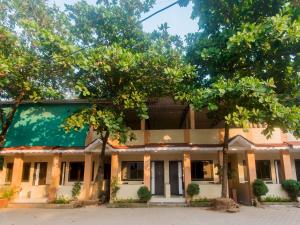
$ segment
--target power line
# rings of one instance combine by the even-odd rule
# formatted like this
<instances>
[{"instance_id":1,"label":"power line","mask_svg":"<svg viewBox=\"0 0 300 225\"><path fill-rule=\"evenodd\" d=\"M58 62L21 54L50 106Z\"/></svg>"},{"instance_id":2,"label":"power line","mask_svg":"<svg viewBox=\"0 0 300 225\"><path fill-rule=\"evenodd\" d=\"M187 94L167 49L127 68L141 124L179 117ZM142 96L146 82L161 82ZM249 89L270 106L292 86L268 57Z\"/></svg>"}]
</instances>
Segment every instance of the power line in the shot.
<instances>
[{"instance_id":1,"label":"power line","mask_svg":"<svg viewBox=\"0 0 300 225\"><path fill-rule=\"evenodd\" d=\"M145 21L149 19L155 15L163 11L164 11L169 8L179 3L181 1L179 0L175 2L174 2L167 6L155 12L143 19L139 21L139 23L143 23Z\"/></svg>"}]
</instances>

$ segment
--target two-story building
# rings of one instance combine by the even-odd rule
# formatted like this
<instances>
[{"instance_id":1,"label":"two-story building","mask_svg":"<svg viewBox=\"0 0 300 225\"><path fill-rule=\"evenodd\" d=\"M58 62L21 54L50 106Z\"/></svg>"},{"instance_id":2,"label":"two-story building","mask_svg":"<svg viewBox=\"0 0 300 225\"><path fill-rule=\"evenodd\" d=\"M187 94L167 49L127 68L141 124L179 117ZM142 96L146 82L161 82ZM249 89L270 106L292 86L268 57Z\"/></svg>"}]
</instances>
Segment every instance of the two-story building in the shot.
<instances>
[{"instance_id":1,"label":"two-story building","mask_svg":"<svg viewBox=\"0 0 300 225\"><path fill-rule=\"evenodd\" d=\"M138 188L146 184L154 195L151 201L166 202L184 202L187 185L192 182L198 184L200 188L200 194L196 197L210 199L220 197L221 193L221 186L218 168L222 163L222 145L224 132L222 124L212 124L204 112L195 112L188 105L176 104L168 99L162 99L149 105L149 120L141 121L131 112L126 113L126 121L133 130L136 138L122 145L111 139L106 150L105 177L107 185L112 178L117 179L120 189L117 193L117 199L136 199ZM13 186L18 191L14 202L44 202L51 201L58 196L71 196L71 192L74 182L78 181L82 182L82 189L80 199L87 200L95 198L98 189L95 179L97 171L100 151L102 143L95 132L87 128L77 132L66 133L61 126L65 119L75 111L88 105L86 101L78 100L37 103L24 103L18 111L8 132L5 144L0 153L0 186ZM251 197L251 184L256 178L263 179L269 188L269 195L287 198L287 194L282 189L280 184L283 179L293 179L300 180L300 141L291 135L285 133L276 128L271 138L267 139L262 133L263 127L253 125L247 132L239 128L230 129L229 156L229 188L230 196L242 203L249 204Z\"/></svg>"}]
</instances>

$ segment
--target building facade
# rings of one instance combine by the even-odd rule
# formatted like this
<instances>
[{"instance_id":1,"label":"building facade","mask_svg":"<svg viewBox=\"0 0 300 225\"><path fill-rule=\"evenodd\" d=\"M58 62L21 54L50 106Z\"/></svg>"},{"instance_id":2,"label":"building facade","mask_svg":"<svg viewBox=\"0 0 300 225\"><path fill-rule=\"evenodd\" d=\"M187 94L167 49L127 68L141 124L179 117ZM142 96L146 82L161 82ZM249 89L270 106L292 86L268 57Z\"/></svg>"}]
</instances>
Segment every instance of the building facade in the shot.
<instances>
[{"instance_id":1,"label":"building facade","mask_svg":"<svg viewBox=\"0 0 300 225\"><path fill-rule=\"evenodd\" d=\"M201 192L195 197L211 199L220 197L221 191L219 168L222 163L222 146L224 131L221 124L212 124L205 116L205 112L194 112L189 106L176 104L167 99L163 99L150 105L150 119L146 121L140 121L130 111L126 116L128 125L132 128L136 138L122 145L111 139L106 150L105 177L106 183L104 187L108 188L111 179L115 179L120 188L116 195L116 200L137 199L137 190L142 186L147 186L153 195L152 201L185 201L187 185L191 183L198 183ZM80 101L71 101L36 104L25 104L21 106L9 130L5 144L0 153L0 186L12 186L17 190L14 202L49 202L60 196L70 197L73 184L79 180L82 184L81 192L79 198L83 200L95 199L97 195L97 184L95 180L97 172L100 151L102 143L95 132L91 129L84 129L78 132L65 133L61 126L66 117L88 104ZM229 157L229 195L241 203L250 204L252 197L251 183L258 178L264 180L269 188L268 195L284 198L288 197L281 185L282 180L289 179L300 180L300 141L290 134L283 133L280 129L275 129L271 138L267 139L262 133L263 127L253 125L248 131L238 128L230 128Z\"/></svg>"}]
</instances>

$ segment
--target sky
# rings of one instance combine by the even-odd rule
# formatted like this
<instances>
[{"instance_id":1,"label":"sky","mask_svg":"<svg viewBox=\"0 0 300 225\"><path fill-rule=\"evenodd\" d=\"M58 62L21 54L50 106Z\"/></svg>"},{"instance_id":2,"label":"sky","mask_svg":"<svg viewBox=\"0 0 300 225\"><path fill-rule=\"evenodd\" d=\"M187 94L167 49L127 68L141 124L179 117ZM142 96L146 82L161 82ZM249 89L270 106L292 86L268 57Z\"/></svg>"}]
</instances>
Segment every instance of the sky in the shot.
<instances>
[{"instance_id":1,"label":"sky","mask_svg":"<svg viewBox=\"0 0 300 225\"><path fill-rule=\"evenodd\" d=\"M186 34L197 31L198 27L197 25L197 21L192 20L190 17L192 10L192 6L191 4L187 7L182 8L177 5L174 6L161 13L160 13L149 19L143 23L144 30L147 32L152 32L153 30L158 28L160 24L167 22L169 26L169 33L174 34L180 35L183 39ZM156 0L156 5L146 14L141 18L143 18L160 9L174 2L176 0ZM50 0L50 2L55 2L59 7L64 8L64 4L73 4L79 0ZM85 0L91 4L95 4L96 0Z\"/></svg>"}]
</instances>

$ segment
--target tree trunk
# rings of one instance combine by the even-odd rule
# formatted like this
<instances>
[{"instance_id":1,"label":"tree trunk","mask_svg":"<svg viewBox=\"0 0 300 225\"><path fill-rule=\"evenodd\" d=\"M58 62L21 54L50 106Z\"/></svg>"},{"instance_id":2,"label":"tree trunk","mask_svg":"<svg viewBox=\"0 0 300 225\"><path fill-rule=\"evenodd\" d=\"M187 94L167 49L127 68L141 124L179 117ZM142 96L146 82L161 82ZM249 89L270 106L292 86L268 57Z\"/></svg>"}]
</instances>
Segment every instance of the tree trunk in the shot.
<instances>
[{"instance_id":1,"label":"tree trunk","mask_svg":"<svg viewBox=\"0 0 300 225\"><path fill-rule=\"evenodd\" d=\"M96 182L98 182L98 195L100 202L104 203L107 197L106 192L102 190L104 183L104 167L105 155L105 151L109 136L109 132L107 130L102 140L102 145L101 152L99 156L99 164L96 178Z\"/></svg>"},{"instance_id":2,"label":"tree trunk","mask_svg":"<svg viewBox=\"0 0 300 225\"><path fill-rule=\"evenodd\" d=\"M24 98L25 93L22 90L19 95L17 99L15 101L14 106L13 104L12 109L9 113L6 119L5 120L3 115L2 114L3 118L3 123L1 128L0 139L0 146L1 148L4 144L5 139L9 128L13 120L15 114L19 106L22 102Z\"/></svg>"},{"instance_id":3,"label":"tree trunk","mask_svg":"<svg viewBox=\"0 0 300 225\"><path fill-rule=\"evenodd\" d=\"M229 125L225 123L224 134L223 152L223 162L222 179L222 198L227 198L228 196L228 151L229 133Z\"/></svg>"}]
</instances>

